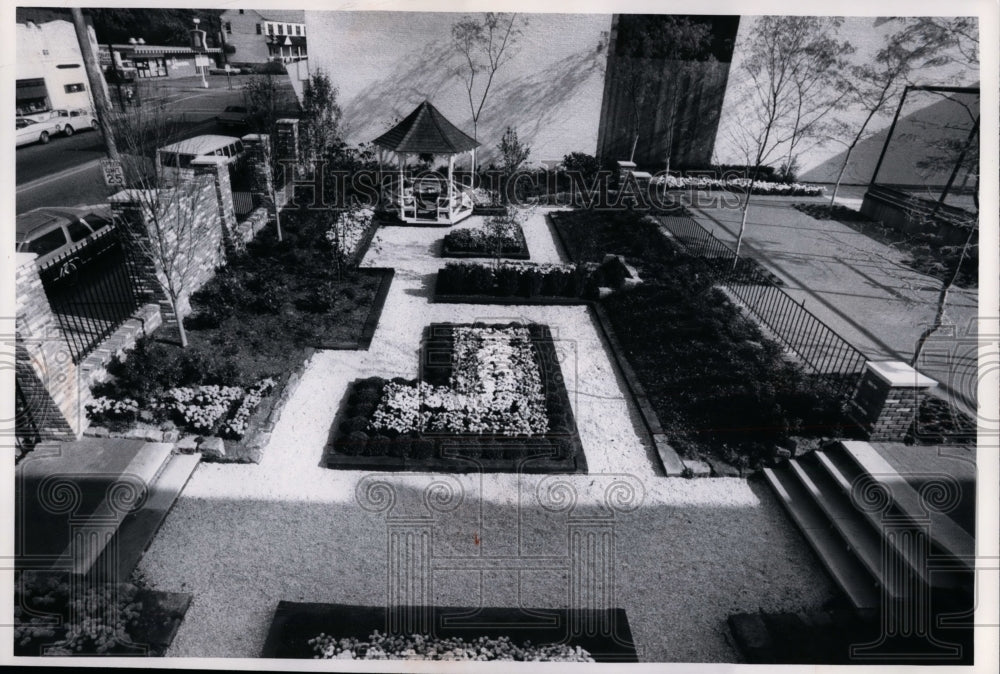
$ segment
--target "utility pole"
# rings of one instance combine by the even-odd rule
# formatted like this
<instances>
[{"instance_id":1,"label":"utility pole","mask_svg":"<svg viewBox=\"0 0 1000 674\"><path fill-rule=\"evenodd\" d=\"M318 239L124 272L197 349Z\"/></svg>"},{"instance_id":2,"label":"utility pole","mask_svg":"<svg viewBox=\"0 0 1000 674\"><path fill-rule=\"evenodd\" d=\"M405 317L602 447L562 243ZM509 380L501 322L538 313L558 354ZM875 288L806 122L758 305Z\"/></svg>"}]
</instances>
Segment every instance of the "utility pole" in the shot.
<instances>
[{"instance_id":1,"label":"utility pole","mask_svg":"<svg viewBox=\"0 0 1000 674\"><path fill-rule=\"evenodd\" d=\"M89 38L89 33L81 9L77 7L72 7L71 11L76 34L87 74L93 100L107 155L112 160L120 162L120 158L114 137L110 111L111 105L107 95L102 74Z\"/></svg>"}]
</instances>

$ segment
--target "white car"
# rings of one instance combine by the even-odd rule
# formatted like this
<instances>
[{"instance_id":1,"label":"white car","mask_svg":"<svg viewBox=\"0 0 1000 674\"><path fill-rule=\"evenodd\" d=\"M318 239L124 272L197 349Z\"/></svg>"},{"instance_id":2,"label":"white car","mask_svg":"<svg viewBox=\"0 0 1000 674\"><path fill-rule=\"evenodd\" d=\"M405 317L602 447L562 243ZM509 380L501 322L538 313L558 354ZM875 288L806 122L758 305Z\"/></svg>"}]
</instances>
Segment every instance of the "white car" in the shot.
<instances>
[{"instance_id":1,"label":"white car","mask_svg":"<svg viewBox=\"0 0 1000 674\"><path fill-rule=\"evenodd\" d=\"M48 143L52 135L62 132L62 122L61 118L55 117L40 121L23 117L16 117L16 147L36 142L43 143Z\"/></svg>"},{"instance_id":2,"label":"white car","mask_svg":"<svg viewBox=\"0 0 1000 674\"><path fill-rule=\"evenodd\" d=\"M93 129L97 128L97 122L93 112L89 110L81 108L75 109L59 109L54 111L54 119L58 120L62 125L62 133L67 136L71 136L75 132L87 129Z\"/></svg>"}]
</instances>

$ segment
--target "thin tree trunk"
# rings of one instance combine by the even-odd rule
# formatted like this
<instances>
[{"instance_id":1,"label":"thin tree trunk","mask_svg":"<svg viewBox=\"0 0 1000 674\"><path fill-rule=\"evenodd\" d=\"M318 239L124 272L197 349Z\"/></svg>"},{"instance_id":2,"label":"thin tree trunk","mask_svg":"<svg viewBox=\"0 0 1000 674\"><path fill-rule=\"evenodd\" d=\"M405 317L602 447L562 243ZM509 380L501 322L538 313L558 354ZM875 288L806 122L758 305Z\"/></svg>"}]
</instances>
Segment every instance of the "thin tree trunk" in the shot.
<instances>
[{"instance_id":1,"label":"thin tree trunk","mask_svg":"<svg viewBox=\"0 0 1000 674\"><path fill-rule=\"evenodd\" d=\"M836 181L830 203L831 210L835 207L835 203L843 176L849 163L853 150L858 139L856 139L848 148L844 161L841 166Z\"/></svg>"},{"instance_id":2,"label":"thin tree trunk","mask_svg":"<svg viewBox=\"0 0 1000 674\"><path fill-rule=\"evenodd\" d=\"M187 348L188 342L186 331L183 320L181 316L179 304L179 299L172 296L171 294L171 303L177 322L181 348Z\"/></svg>"},{"instance_id":3,"label":"thin tree trunk","mask_svg":"<svg viewBox=\"0 0 1000 674\"><path fill-rule=\"evenodd\" d=\"M750 185L748 186L742 207L741 223L736 246L732 270L736 270L748 219L749 202L757 179L757 170L755 169Z\"/></svg>"},{"instance_id":4,"label":"thin tree trunk","mask_svg":"<svg viewBox=\"0 0 1000 674\"><path fill-rule=\"evenodd\" d=\"M966 257L973 238L978 230L978 224L974 224L970 229L969 234L963 246L962 251L951 276L942 286L938 294L935 316L932 324L929 328L922 332L918 340L910 365L915 368L918 362L927 341L943 324L950 291L960 275L962 265Z\"/></svg>"}]
</instances>

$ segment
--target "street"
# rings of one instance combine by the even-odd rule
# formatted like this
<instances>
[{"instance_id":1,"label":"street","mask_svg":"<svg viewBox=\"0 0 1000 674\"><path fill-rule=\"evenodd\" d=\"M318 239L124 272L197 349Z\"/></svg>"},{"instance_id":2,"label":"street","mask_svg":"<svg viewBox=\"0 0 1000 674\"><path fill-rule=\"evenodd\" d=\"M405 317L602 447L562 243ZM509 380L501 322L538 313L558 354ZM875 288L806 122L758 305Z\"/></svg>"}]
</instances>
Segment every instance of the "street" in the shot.
<instances>
[{"instance_id":1,"label":"street","mask_svg":"<svg viewBox=\"0 0 1000 674\"><path fill-rule=\"evenodd\" d=\"M46 145L35 144L16 149L17 214L45 206L72 206L105 202L117 189L104 186L99 160L105 157L104 146L98 131L83 131L71 137L56 136ZM229 82L224 74L207 76L208 88L202 88L200 77L141 81L139 95L143 105L166 108L168 119L180 128L173 140L179 140L204 134L241 135L238 131L220 128L214 119L227 105L243 105L242 85L250 76L232 76ZM286 77L281 89L293 92ZM115 88L110 86L109 93L113 101L117 99ZM283 100L285 108L295 101Z\"/></svg>"}]
</instances>

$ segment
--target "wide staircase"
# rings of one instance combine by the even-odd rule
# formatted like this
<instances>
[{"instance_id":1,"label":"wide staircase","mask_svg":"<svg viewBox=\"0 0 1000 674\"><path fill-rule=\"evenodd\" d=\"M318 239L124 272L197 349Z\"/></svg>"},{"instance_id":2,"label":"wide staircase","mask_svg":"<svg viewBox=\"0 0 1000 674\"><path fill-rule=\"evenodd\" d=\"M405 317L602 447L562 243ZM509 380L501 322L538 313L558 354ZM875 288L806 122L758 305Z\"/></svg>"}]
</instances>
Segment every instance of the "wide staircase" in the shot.
<instances>
[{"instance_id":1,"label":"wide staircase","mask_svg":"<svg viewBox=\"0 0 1000 674\"><path fill-rule=\"evenodd\" d=\"M111 438L87 438L74 442L48 442L40 444L16 467L17 567L25 570L60 571L94 580L127 581L198 464L201 454L175 454L173 444Z\"/></svg>"},{"instance_id":2,"label":"wide staircase","mask_svg":"<svg viewBox=\"0 0 1000 674\"><path fill-rule=\"evenodd\" d=\"M736 643L748 660L759 662L869 663L914 662L957 664L971 659L975 568L974 525L970 522L957 523L949 515L964 489L975 489L975 484L963 483L932 473L901 474L867 442L844 441L763 471L765 478L843 594L843 600L829 610L810 614L736 614L728 620Z\"/></svg>"}]
</instances>

